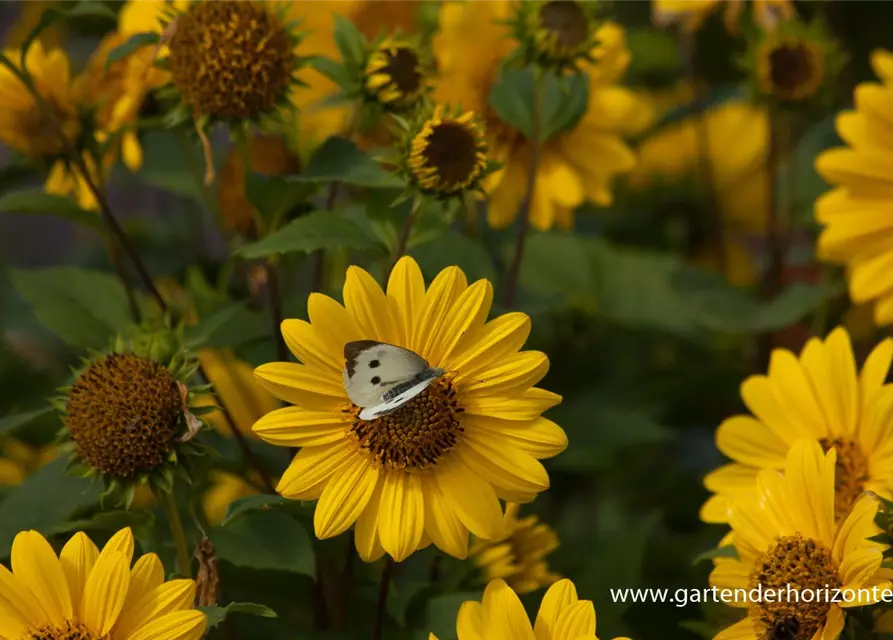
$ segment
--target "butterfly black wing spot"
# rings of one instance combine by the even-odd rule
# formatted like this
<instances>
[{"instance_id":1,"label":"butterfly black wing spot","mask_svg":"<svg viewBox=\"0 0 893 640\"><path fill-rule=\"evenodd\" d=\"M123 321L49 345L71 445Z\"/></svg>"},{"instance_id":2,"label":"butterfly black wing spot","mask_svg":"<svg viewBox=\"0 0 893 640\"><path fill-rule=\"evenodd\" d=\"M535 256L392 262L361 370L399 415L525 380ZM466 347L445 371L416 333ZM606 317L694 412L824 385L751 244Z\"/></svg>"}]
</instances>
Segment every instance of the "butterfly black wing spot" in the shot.
<instances>
[{"instance_id":1,"label":"butterfly black wing spot","mask_svg":"<svg viewBox=\"0 0 893 640\"><path fill-rule=\"evenodd\" d=\"M371 360L369 363L369 367L372 368L376 368L380 366L380 361L376 359L375 360Z\"/></svg>"},{"instance_id":2,"label":"butterfly black wing spot","mask_svg":"<svg viewBox=\"0 0 893 640\"><path fill-rule=\"evenodd\" d=\"M377 385L381 382L381 378L378 376L373 376L370 381L372 385Z\"/></svg>"}]
</instances>

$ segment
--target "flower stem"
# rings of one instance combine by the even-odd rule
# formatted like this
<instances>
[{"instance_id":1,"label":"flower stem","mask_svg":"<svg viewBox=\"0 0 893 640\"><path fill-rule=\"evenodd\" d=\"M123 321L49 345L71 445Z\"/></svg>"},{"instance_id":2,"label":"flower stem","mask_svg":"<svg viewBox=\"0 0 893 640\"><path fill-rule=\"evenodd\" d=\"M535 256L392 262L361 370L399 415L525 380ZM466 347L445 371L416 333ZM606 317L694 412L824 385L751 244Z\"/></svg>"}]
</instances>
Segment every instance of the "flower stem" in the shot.
<instances>
[{"instance_id":1,"label":"flower stem","mask_svg":"<svg viewBox=\"0 0 893 640\"><path fill-rule=\"evenodd\" d=\"M419 210L421 206L422 199L418 199L413 202L413 205L405 221L391 257L389 265L385 275L384 282L387 283L391 273L399 260L406 251L413 226Z\"/></svg>"},{"instance_id":2,"label":"flower stem","mask_svg":"<svg viewBox=\"0 0 893 640\"><path fill-rule=\"evenodd\" d=\"M167 311L169 307L154 282L153 278L112 211L100 187L89 171L84 160L65 135L54 112L33 85L29 76L21 70L4 54L0 52L0 65L5 66L22 82L33 96L39 108L44 110L53 124L67 155L82 174L85 182L99 205L103 220L109 229L113 238L134 265L141 282L151 294L162 312ZM272 494L274 489L269 477L245 441L230 413L225 407L221 406L221 412L243 451L248 462L252 464ZM200 376L206 384L210 381L203 366L199 366Z\"/></svg>"},{"instance_id":3,"label":"flower stem","mask_svg":"<svg viewBox=\"0 0 893 640\"><path fill-rule=\"evenodd\" d=\"M178 572L181 576L192 577L190 557L187 540L175 499L172 491L169 492L161 491L158 497L164 508L168 519L177 554Z\"/></svg>"},{"instance_id":4,"label":"flower stem","mask_svg":"<svg viewBox=\"0 0 893 640\"><path fill-rule=\"evenodd\" d=\"M535 201L535 192L542 145L540 125L542 74L541 70L534 70L533 100L531 124L531 158L528 172L525 203L521 206L520 217L517 232L514 256L508 272L502 303L505 308L514 307L521 265L523 260L527 236L529 232L531 211Z\"/></svg>"},{"instance_id":5,"label":"flower stem","mask_svg":"<svg viewBox=\"0 0 893 640\"><path fill-rule=\"evenodd\" d=\"M384 621L386 616L387 602L390 584L393 572L394 562L390 556L387 556L385 566L381 576L376 617L373 635L373 640L382 640L383 634Z\"/></svg>"},{"instance_id":6,"label":"flower stem","mask_svg":"<svg viewBox=\"0 0 893 640\"><path fill-rule=\"evenodd\" d=\"M725 248L723 219L718 200L714 173L710 155L710 138L705 115L706 107L706 98L699 82L694 33L684 31L680 36L680 44L687 77L693 91L692 108L695 123L697 147L698 170L707 210L706 220L710 249L717 266L723 275L727 274L728 260Z\"/></svg>"}]
</instances>

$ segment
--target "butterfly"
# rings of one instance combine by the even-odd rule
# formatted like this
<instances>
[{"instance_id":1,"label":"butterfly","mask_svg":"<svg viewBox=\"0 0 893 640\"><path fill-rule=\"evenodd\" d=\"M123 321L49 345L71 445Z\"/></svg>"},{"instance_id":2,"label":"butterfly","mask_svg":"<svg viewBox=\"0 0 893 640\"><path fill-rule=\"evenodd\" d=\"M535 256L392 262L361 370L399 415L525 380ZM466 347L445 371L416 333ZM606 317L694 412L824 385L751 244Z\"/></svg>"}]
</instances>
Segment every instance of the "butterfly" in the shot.
<instances>
[{"instance_id":1,"label":"butterfly","mask_svg":"<svg viewBox=\"0 0 893 640\"><path fill-rule=\"evenodd\" d=\"M372 420L392 412L422 392L436 379L444 375L445 369L431 367L426 360L411 350L389 344L371 340L347 342L344 347L345 367L343 374L344 387L350 400L362 409L358 417L362 420Z\"/></svg>"}]
</instances>

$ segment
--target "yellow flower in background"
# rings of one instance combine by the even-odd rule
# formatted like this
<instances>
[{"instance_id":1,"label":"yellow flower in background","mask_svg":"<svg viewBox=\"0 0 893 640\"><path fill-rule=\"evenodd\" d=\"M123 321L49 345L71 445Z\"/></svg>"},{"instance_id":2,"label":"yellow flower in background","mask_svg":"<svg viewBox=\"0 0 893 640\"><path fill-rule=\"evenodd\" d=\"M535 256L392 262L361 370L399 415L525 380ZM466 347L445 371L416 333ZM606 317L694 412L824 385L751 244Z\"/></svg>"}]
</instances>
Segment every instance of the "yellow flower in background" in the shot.
<instances>
[{"instance_id":1,"label":"yellow flower in background","mask_svg":"<svg viewBox=\"0 0 893 640\"><path fill-rule=\"evenodd\" d=\"M210 475L211 486L205 492L202 498L202 507L208 523L213 526L218 526L223 520L230 504L239 499L260 493L253 485L240 476L217 470L213 470Z\"/></svg>"},{"instance_id":2,"label":"yellow flower in background","mask_svg":"<svg viewBox=\"0 0 893 640\"><path fill-rule=\"evenodd\" d=\"M373 51L365 68L366 79L365 84L366 91L380 103L391 108L404 109L416 103L424 95L426 88L426 73L423 67L418 47L408 40L388 37Z\"/></svg>"},{"instance_id":3,"label":"yellow flower in background","mask_svg":"<svg viewBox=\"0 0 893 640\"><path fill-rule=\"evenodd\" d=\"M55 459L58 453L57 449L54 445L35 446L19 440L8 439L0 447L0 486L20 484L29 475L47 463Z\"/></svg>"},{"instance_id":4,"label":"yellow flower in background","mask_svg":"<svg viewBox=\"0 0 893 640\"><path fill-rule=\"evenodd\" d=\"M546 142L541 153L531 220L534 227L544 230L554 227L571 228L574 210L587 201L604 206L612 202L612 181L615 175L629 172L636 162L633 153L620 137L645 125L643 106L633 93L615 84L628 66L630 56L625 44L625 33L618 24L601 25L595 35L600 45L592 52L596 62L583 66L589 77L589 105L580 122L571 129ZM433 41L439 76L434 90L437 99L483 114L491 151L490 158L505 165L486 180L485 189L489 194L488 220L491 227L504 228L512 223L526 194L527 176L531 158L531 146L521 133L503 123L489 105L489 97L503 59L516 45L505 26L494 21L511 18L514 4L504 0L480 3L448 2L443 4L440 14L440 31Z\"/></svg>"},{"instance_id":5,"label":"yellow flower in background","mask_svg":"<svg viewBox=\"0 0 893 640\"><path fill-rule=\"evenodd\" d=\"M332 0L324 2L288 2L288 18L301 20L301 29L307 33L297 51L299 55L322 55L340 62L340 54L334 40L334 15L338 14L351 21L369 41L380 35L413 34L418 30L418 12L423 3L416 0L406 0L398 2L382 2L375 0ZM294 133L303 154L309 152L331 135L345 133L350 124L352 110L349 106L326 104L328 100L340 91L334 82L312 68L307 68L301 72L302 81L307 85L295 92L295 103L299 110L297 116L298 124Z\"/></svg>"},{"instance_id":6,"label":"yellow flower in background","mask_svg":"<svg viewBox=\"0 0 893 640\"><path fill-rule=\"evenodd\" d=\"M893 433L890 429L893 407L893 387L884 384L893 356L893 339L884 340L874 350L858 372L849 336L843 328L837 328L824 341L811 338L798 356L779 348L772 353L768 374L752 376L741 385L741 396L752 415L738 415L725 420L716 431L717 447L734 462L706 475L705 486L716 494L702 507L701 518L708 522L727 522L730 505L736 497L752 492L761 469L783 470L790 448L801 438L811 438L825 450L836 449L837 472L833 502L838 519L842 519L865 490L889 498L893 489Z\"/></svg>"},{"instance_id":7,"label":"yellow flower in background","mask_svg":"<svg viewBox=\"0 0 893 640\"><path fill-rule=\"evenodd\" d=\"M19 4L20 12L18 18L6 34L2 44L4 48L14 49L20 47L28 36L35 28L46 10L61 3L57 0L42 0L40 1L23 2ZM57 22L44 29L38 36L38 40L45 48L50 49L61 47L65 39L64 24Z\"/></svg>"},{"instance_id":8,"label":"yellow flower in background","mask_svg":"<svg viewBox=\"0 0 893 640\"><path fill-rule=\"evenodd\" d=\"M74 196L83 209L96 209L97 205L81 174L65 160L59 157L67 152L68 144L73 145L82 130L72 85L68 57L61 49L46 50L39 41L30 46L25 62L36 89L48 106L49 111L42 109L27 87L7 67L0 67L0 103L4 104L0 112L0 140L15 151L29 157L46 161L52 164L44 188L49 193L61 196ZM17 49L4 51L5 55L21 68L21 52ZM86 158L91 171L95 171L92 161Z\"/></svg>"},{"instance_id":9,"label":"yellow flower in background","mask_svg":"<svg viewBox=\"0 0 893 640\"><path fill-rule=\"evenodd\" d=\"M700 29L704 22L719 6L724 4L724 19L727 30L732 33L737 33L739 20L744 8L744 0L683 0L652 0L652 16L655 24L660 27L678 24L685 30L690 32ZM796 16L792 0L753 0L753 20L763 30L770 30L783 20L788 20Z\"/></svg>"},{"instance_id":10,"label":"yellow flower in background","mask_svg":"<svg viewBox=\"0 0 893 640\"><path fill-rule=\"evenodd\" d=\"M0 565L0 637L8 639L73 640L199 640L204 634L207 622L204 613L193 608L195 581L187 579L165 581L164 569L157 555L150 553L139 558L131 568L135 544L130 529L123 529L114 535L100 551L83 532L75 534L57 556L48 542L36 531L20 532L13 542L11 556L12 572Z\"/></svg>"},{"instance_id":11,"label":"yellow flower in background","mask_svg":"<svg viewBox=\"0 0 893 640\"><path fill-rule=\"evenodd\" d=\"M559 545L558 536L547 524L540 522L538 517L533 514L519 519L520 504L510 503L506 505L503 535L493 541L475 540L469 552L472 562L481 570L485 582L496 579L503 579L516 593L524 594L552 584L561 577L550 571L546 559Z\"/></svg>"},{"instance_id":12,"label":"yellow flower in background","mask_svg":"<svg viewBox=\"0 0 893 640\"><path fill-rule=\"evenodd\" d=\"M198 353L198 358L209 381L213 386L217 401L224 406L240 432L253 436L252 427L254 423L266 414L280 407L278 400L255 380L253 367L248 363L239 359L229 350L210 350L206 349ZM219 410L207 415L207 419L215 429L224 434L231 434L230 427ZM208 398L205 404L214 404L213 398Z\"/></svg>"},{"instance_id":13,"label":"yellow flower in background","mask_svg":"<svg viewBox=\"0 0 893 640\"><path fill-rule=\"evenodd\" d=\"M493 580L487 585L481 602L467 601L462 604L458 612L456 628L459 640L515 640L522 638L541 640L588 640L596 638L596 615L592 601L579 600L574 584L569 579L563 579L552 585L543 598L533 627L521 602L513 590L503 580ZM437 640L435 635L430 633L429 640Z\"/></svg>"},{"instance_id":14,"label":"yellow flower in background","mask_svg":"<svg viewBox=\"0 0 893 640\"><path fill-rule=\"evenodd\" d=\"M548 371L548 359L542 352L520 351L531 329L528 315L514 311L486 322L493 296L492 283L482 279L470 285L458 267L446 268L427 288L417 262L405 256L395 266L385 292L364 269L349 267L343 292L345 307L325 295L312 293L307 301L310 321L286 320L282 325L286 343L301 363L268 363L256 369L256 376L273 394L294 405L268 414L253 427L259 438L279 446L302 447L278 484L277 491L289 499L318 500L314 516L315 533L321 539L339 535L355 523L355 543L361 557L368 562L388 553L398 562L431 542L451 556L466 558L469 531L481 539L495 539L504 532L500 500L527 503L549 486L549 477L539 460L559 454L568 443L563 429L540 414L561 401L559 395L533 387ZM448 371L417 397L391 413L374 420L359 420L359 409L348 400L343 380L345 344L359 340L375 340L411 349L431 365Z\"/></svg>"},{"instance_id":15,"label":"yellow flower in background","mask_svg":"<svg viewBox=\"0 0 893 640\"><path fill-rule=\"evenodd\" d=\"M867 588L868 592L853 591L854 600L839 604L831 602L831 598L766 597L760 602L736 601L731 605L748 608L748 616L716 635L717 640L754 640L771 637L836 639L845 625L845 608L872 604L870 587L877 585L879 590L891 588L882 569L883 546L867 539L880 532L874 521L879 506L876 497L864 495L852 506L841 523L837 524L833 499L838 457L835 449L825 454L815 441L801 440L791 448L786 458L784 475L775 470L763 470L750 494L735 497L731 512L732 539L738 558L717 558L710 579L711 586L734 590L769 589L784 590L788 588L817 591Z\"/></svg>"},{"instance_id":16,"label":"yellow flower in background","mask_svg":"<svg viewBox=\"0 0 893 640\"><path fill-rule=\"evenodd\" d=\"M745 231L763 233L765 226L768 180L766 157L769 136L767 111L740 99L732 99L706 110L701 124L695 116L667 124L645 139L637 149L639 161L630 178L630 184L637 189L643 189L655 184L681 182L692 177L700 179L702 141L699 136L706 135L707 160L709 161L714 192L726 223Z\"/></svg>"},{"instance_id":17,"label":"yellow flower in background","mask_svg":"<svg viewBox=\"0 0 893 640\"><path fill-rule=\"evenodd\" d=\"M893 171L888 171L889 159L893 153L893 127L887 118L893 105L893 53L878 50L872 54L871 62L882 83L862 83L854 90L855 110L841 113L837 116L836 130L848 147L826 150L816 160L816 170L834 189L819 198L815 208L815 219L824 227L818 241L818 254L820 259L846 266L850 297L855 304L874 302L874 319L879 325L893 324L893 204Z\"/></svg>"}]
</instances>

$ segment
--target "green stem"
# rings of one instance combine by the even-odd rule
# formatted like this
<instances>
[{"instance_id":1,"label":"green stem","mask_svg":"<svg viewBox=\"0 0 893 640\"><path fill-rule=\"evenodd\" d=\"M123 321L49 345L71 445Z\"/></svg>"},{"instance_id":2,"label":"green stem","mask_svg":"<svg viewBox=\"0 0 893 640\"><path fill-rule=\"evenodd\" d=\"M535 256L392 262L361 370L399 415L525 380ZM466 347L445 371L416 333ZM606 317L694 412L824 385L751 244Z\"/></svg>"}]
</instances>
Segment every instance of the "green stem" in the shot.
<instances>
[{"instance_id":1,"label":"green stem","mask_svg":"<svg viewBox=\"0 0 893 640\"><path fill-rule=\"evenodd\" d=\"M412 207L405 221L399 237L391 257L389 266L385 275L384 282L387 283L391 273L399 260L405 253L407 248L412 229L422 203L422 199L416 199L413 203Z\"/></svg>"},{"instance_id":2,"label":"green stem","mask_svg":"<svg viewBox=\"0 0 893 640\"><path fill-rule=\"evenodd\" d=\"M531 159L527 179L526 200L521 209L516 241L514 257L508 272L502 303L505 308L514 307L521 265L523 260L527 236L529 232L531 211L535 201L535 192L542 145L540 126L542 82L542 72L537 69L534 73L533 99L531 125Z\"/></svg>"},{"instance_id":3,"label":"green stem","mask_svg":"<svg viewBox=\"0 0 893 640\"><path fill-rule=\"evenodd\" d=\"M172 490L171 492L159 492L159 500L162 504L165 510L171 531L177 553L178 573L183 576L192 577L190 555L187 540L180 516L174 497Z\"/></svg>"},{"instance_id":4,"label":"green stem","mask_svg":"<svg viewBox=\"0 0 893 640\"><path fill-rule=\"evenodd\" d=\"M373 633L373 640L381 640L383 636L384 621L386 616L387 606L387 602L394 565L393 559L387 555L385 566L381 577L375 623Z\"/></svg>"}]
</instances>

